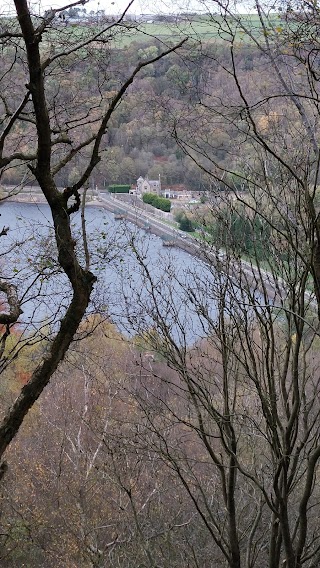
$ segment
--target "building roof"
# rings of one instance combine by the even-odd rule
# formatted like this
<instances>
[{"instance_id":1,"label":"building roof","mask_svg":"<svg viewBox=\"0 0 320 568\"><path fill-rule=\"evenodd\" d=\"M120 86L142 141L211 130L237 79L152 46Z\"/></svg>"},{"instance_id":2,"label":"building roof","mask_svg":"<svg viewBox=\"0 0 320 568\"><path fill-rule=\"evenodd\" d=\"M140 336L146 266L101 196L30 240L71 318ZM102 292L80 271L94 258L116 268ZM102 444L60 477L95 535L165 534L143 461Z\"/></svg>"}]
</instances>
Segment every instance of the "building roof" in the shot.
<instances>
[{"instance_id":1,"label":"building roof","mask_svg":"<svg viewBox=\"0 0 320 568\"><path fill-rule=\"evenodd\" d=\"M178 192L189 192L190 190L183 184L172 184L174 185L170 185L170 187L164 189L166 190Z\"/></svg>"}]
</instances>

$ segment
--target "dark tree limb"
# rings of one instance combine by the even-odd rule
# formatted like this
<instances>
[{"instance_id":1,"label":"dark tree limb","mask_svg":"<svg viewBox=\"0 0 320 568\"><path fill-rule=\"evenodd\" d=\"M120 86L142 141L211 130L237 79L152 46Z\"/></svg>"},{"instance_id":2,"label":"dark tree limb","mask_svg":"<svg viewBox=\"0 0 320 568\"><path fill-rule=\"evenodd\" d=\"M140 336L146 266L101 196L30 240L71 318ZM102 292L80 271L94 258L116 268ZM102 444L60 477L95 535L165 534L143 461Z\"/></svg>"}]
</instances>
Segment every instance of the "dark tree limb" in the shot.
<instances>
[{"instance_id":1,"label":"dark tree limb","mask_svg":"<svg viewBox=\"0 0 320 568\"><path fill-rule=\"evenodd\" d=\"M4 293L6 296L9 307L9 313L0 313L0 324L6 325L16 323L20 315L23 313L21 309L20 302L18 296L16 287L12 284L2 281L0 281L0 291Z\"/></svg>"},{"instance_id":2,"label":"dark tree limb","mask_svg":"<svg viewBox=\"0 0 320 568\"><path fill-rule=\"evenodd\" d=\"M97 131L90 140L67 153L67 157L59 165L67 163L81 148L92 142L93 146L88 165L76 184L67 188L61 193L54 182L55 170L51 163L53 145L58 142L70 142L64 138L51 139L58 132L52 126L46 97L44 67L50 64L49 60L42 64L39 45L46 27L52 20L53 16L51 11L39 27L35 28L35 21L32 17L27 0L15 0L15 7L25 46L29 76L27 87L28 92L16 113L8 123L9 133L15 121L20 119L24 104L30 99L33 109L32 117L36 130L36 151L27 155L21 152L17 152L0 160L0 167L4 167L17 159L25 162L34 175L50 208L53 222L58 262L69 281L72 292L72 298L60 322L60 327L50 346L49 351L38 365L27 384L23 386L18 396L0 422L0 459L19 429L27 413L39 397L66 354L84 316L89 303L96 278L90 271L87 257L85 267L81 267L75 248L75 242L71 231L70 214L80 208L80 189L84 187L90 175L100 159L100 146L109 121L127 89L141 69L155 62L178 49L185 43L186 39L152 59L139 64L119 89L110 104L107 111L101 118ZM21 312L16 290L3 282L2 289L6 294L11 313L1 315L0 323L10 324L16 322ZM68 199L75 197L75 203L68 208ZM82 45L88 45L97 38L93 34L88 42ZM80 48L78 44L70 53Z\"/></svg>"}]
</instances>

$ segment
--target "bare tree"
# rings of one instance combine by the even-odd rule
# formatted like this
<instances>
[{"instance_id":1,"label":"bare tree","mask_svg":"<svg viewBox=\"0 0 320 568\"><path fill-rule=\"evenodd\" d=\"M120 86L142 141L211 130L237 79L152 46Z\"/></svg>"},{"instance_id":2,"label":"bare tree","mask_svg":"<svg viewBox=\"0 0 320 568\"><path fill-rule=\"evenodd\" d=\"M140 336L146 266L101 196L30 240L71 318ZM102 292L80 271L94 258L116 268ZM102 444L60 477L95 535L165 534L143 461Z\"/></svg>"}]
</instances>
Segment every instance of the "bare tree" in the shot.
<instances>
[{"instance_id":1,"label":"bare tree","mask_svg":"<svg viewBox=\"0 0 320 568\"><path fill-rule=\"evenodd\" d=\"M82 266L81 255L73 237L70 220L72 214L80 208L80 190L86 183L100 159L100 152L105 147L108 124L123 96L141 69L181 47L184 41L165 49L157 56L141 62L133 69L126 70L126 77L119 72L115 78L112 93L104 94L103 86L106 82L112 59L109 47L114 36L127 30L123 22L125 11L117 21L93 27L83 26L76 31L59 18L64 9L82 4L77 2L60 9L49 10L40 16L32 13L28 2L18 0L15 4L16 15L2 19L0 36L4 58L4 66L2 72L0 158L1 174L18 164L24 172L29 171L32 179L36 180L51 211L55 242L53 256L60 270L66 277L71 294L48 349L12 405L3 416L0 427L0 452L1 456L17 432L26 414L39 396L66 353L88 306L96 277L90 270L87 262ZM18 322L23 294L16 286L14 274L7 269L0 288L5 301L1 311L0 322L3 326L1 338L1 356L6 357L5 346L12 326ZM85 156L84 165L75 182L61 191L57 187L58 176L66 165L76 159L81 153ZM83 94L83 64L90 56L94 71L89 88ZM67 73L76 66L79 83L71 87L66 80ZM2 229L2 240L6 238L9 230L6 226ZM11 358L18 354L16 349Z\"/></svg>"},{"instance_id":2,"label":"bare tree","mask_svg":"<svg viewBox=\"0 0 320 568\"><path fill-rule=\"evenodd\" d=\"M129 262L126 282L118 294L127 301L127 323L138 332L134 342L140 347L142 364L130 392L135 410L130 427L134 428L133 454L121 452L106 439L103 426L96 447L104 443L109 462L101 465L103 473L112 476L133 522L140 557L149 566L160 564L158 552L150 545L148 520L140 514L145 501L131 490L137 475L145 475L138 449L147 453L156 475L163 473L159 463L168 468L168 478L175 484L176 494L188 499L192 530L196 531L197 539L191 536L176 563L187 557L190 566L263 567L317 568L320 559L319 536L319 420L319 296L318 255L319 251L318 182L319 157L318 136L317 11L291 14L288 24L274 17L256 1L260 32L228 8L230 3L213 3L220 16L211 15L211 23L222 43L217 46L203 45L196 61L201 67L197 81L183 99L166 110L177 143L201 169L211 187L205 207L197 213L204 238L193 246L203 258L195 270L185 259L181 268L175 255L158 260L159 269L152 273L139 243L133 238L131 245L143 283L138 288ZM77 199L78 184L61 194L45 186L47 198L55 216L56 235L60 264L66 272L86 306L91 285L89 272L68 266L69 251L60 240L61 227L69 230L68 197ZM19 403L35 382L46 383L45 365L62 359L67 348L61 333L69 333L70 309L44 363L38 369L6 419L6 428L14 416L20 416ZM214 136L223 130L229 138L227 160L218 158L222 137ZM48 180L49 172L31 165L40 185ZM77 440L84 449L83 425L81 421ZM92 455L89 450L82 472L86 476ZM84 182L94 160L95 140ZM73 450L72 443L64 455L69 459ZM79 510L85 511L85 501L78 502ZM296 42L298 21L302 35ZM82 531L86 532L86 520L83 516ZM90 534L87 550L94 544ZM254 73L248 77L246 63ZM250 64L244 59L250 49ZM113 539L105 541L116 549ZM88 391L84 375L84 394ZM240 47L245 37L248 46Z\"/></svg>"},{"instance_id":3,"label":"bare tree","mask_svg":"<svg viewBox=\"0 0 320 568\"><path fill-rule=\"evenodd\" d=\"M149 295L147 303L143 292L127 305L129 322L139 313L137 329L142 339L178 373L179 380L166 381L171 392L169 397L147 387L139 396L145 415L145 434L186 491L206 534L210 536L214 563L234 568L260 566L316 567L319 563L319 532L315 522L319 505L319 362L318 358L319 308L318 254L319 241L318 176L319 172L318 47L315 31L318 20L317 9L290 15L289 22L271 14L256 1L259 29L251 27L249 18L242 18L230 9L229 3L215 2L210 20L221 41L219 47L201 44L200 69L206 77L195 86L194 92L166 110L178 145L201 167L212 190L206 194L207 206L199 209L198 216L205 239L197 245L205 262L199 270L176 273L177 259L166 266L167 278L153 276L138 246L134 248ZM220 140L214 134L224 128L230 138L226 160L219 159ZM194 346L190 346L183 309L187 304L194 333ZM251 75L247 74L246 58L250 54Z\"/></svg>"},{"instance_id":4,"label":"bare tree","mask_svg":"<svg viewBox=\"0 0 320 568\"><path fill-rule=\"evenodd\" d=\"M2 485L1 560L9 566L14 565L22 558L33 565L60 566L70 565L98 567L139 565L147 567L160 565L166 568L183 564L190 555L184 545L185 536L197 528L195 515L189 513L187 500L177 489L174 479L150 444L146 445L140 434L143 418L133 393L146 380L153 381L152 375L141 367L137 351L109 323L103 322L95 331L69 350L68 357L57 372L59 380L48 386L37 408L30 413L27 427L23 428L8 451L11 465ZM162 370L166 374L165 365L161 364ZM92 327L88 320L84 325Z\"/></svg>"}]
</instances>

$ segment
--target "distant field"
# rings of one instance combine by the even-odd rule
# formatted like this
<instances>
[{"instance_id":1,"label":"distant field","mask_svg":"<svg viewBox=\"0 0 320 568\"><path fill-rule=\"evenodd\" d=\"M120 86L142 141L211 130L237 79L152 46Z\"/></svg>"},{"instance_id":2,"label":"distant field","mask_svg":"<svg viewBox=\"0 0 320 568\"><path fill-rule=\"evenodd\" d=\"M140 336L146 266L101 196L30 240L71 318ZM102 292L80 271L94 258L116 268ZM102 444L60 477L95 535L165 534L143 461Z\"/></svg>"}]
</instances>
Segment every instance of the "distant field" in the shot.
<instances>
[{"instance_id":1,"label":"distant field","mask_svg":"<svg viewBox=\"0 0 320 568\"><path fill-rule=\"evenodd\" d=\"M135 41L139 42L150 41L150 39L157 38L166 42L169 40L176 42L183 37L187 37L205 41L224 41L230 38L230 34L235 34L236 40L249 44L252 40L244 33L240 30L240 26L230 17L226 21L220 16L211 17L198 15L184 20L180 17L178 22L148 23L141 23L137 29L131 31L124 25L122 34L121 31L121 26L117 26L118 33L116 33L113 45L119 48L124 48ZM69 23L47 31L43 39L43 45L49 45L56 40L58 33L60 37L64 36L66 43L76 38L79 41L85 41L88 36L88 32L93 33L99 30L94 25L86 23ZM259 38L262 33L261 25L257 14L240 15L241 23ZM285 27L285 23L281 16L274 14L269 19L269 26L276 28ZM8 18L0 18L0 27L7 28L11 26L17 25L16 20Z\"/></svg>"},{"instance_id":2,"label":"distant field","mask_svg":"<svg viewBox=\"0 0 320 568\"><path fill-rule=\"evenodd\" d=\"M188 37L197 40L221 42L230 39L234 33L237 41L250 44L252 40L240 28L242 26L231 18L224 19L220 16L211 17L198 15L184 20L180 17L179 21L175 22L151 23L142 23L135 29L129 30L125 24L123 27L123 33L121 33L121 26L117 26L117 32L113 41L113 45L118 48L125 48L135 41L140 42L147 42L156 37L165 42L170 41L175 42L184 37ZM77 23L70 23L67 25L62 25L47 32L43 39L43 45L50 45L56 40L58 36L63 37L66 43L75 39L79 41L84 41L88 38L88 33L95 33L99 29L92 25ZM240 16L242 25L248 29L258 38L262 35L262 30L258 15L254 14ZM285 23L278 14L274 14L269 19L269 26L275 28L283 28ZM7 28L9 24L16 24L17 23L9 18L3 19L0 18L0 24Z\"/></svg>"},{"instance_id":3,"label":"distant field","mask_svg":"<svg viewBox=\"0 0 320 568\"><path fill-rule=\"evenodd\" d=\"M194 17L191 21L180 21L176 23L149 23L141 24L138 29L129 35L125 34L121 37L117 36L116 45L119 47L124 47L135 41L142 41L146 40L150 37L156 37L165 41L171 39L175 41L182 37L187 36L194 39L201 39L205 41L223 41L231 37L229 35L235 33L237 40L247 43L251 41L247 35L240 30L238 25L230 19L224 21L222 17L217 16L213 19L199 16L198 18ZM258 15L253 14L241 16L241 23L251 31L258 38L261 34L261 26ZM278 15L274 14L269 21L271 27L283 26L284 23Z\"/></svg>"}]
</instances>

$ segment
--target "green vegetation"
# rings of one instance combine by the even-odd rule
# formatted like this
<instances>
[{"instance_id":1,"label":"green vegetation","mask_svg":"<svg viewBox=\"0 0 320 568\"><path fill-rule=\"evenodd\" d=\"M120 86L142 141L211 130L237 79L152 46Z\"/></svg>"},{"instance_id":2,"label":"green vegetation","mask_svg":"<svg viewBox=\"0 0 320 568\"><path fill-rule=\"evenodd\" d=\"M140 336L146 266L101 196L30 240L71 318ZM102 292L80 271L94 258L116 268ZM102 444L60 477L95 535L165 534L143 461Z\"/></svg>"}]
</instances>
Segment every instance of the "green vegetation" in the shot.
<instances>
[{"instance_id":1,"label":"green vegetation","mask_svg":"<svg viewBox=\"0 0 320 568\"><path fill-rule=\"evenodd\" d=\"M194 231L194 227L193 223L187 216L183 216L180 220L179 225L179 229L186 232L192 232Z\"/></svg>"},{"instance_id":2,"label":"green vegetation","mask_svg":"<svg viewBox=\"0 0 320 568\"><path fill-rule=\"evenodd\" d=\"M188 217L184 211L180 210L175 213L175 218L179 225L178 225L180 230L187 232L193 232L195 228L195 223Z\"/></svg>"},{"instance_id":3,"label":"green vegetation","mask_svg":"<svg viewBox=\"0 0 320 568\"><path fill-rule=\"evenodd\" d=\"M256 215L250 219L250 210L243 209L241 212L233 210L222 211L210 228L206 227L206 231L210 232L212 236L213 242L217 247L227 248L231 247L236 255L242 255L262 261L267 260L270 256L270 238L271 232L270 225L262 218Z\"/></svg>"},{"instance_id":4,"label":"green vegetation","mask_svg":"<svg viewBox=\"0 0 320 568\"><path fill-rule=\"evenodd\" d=\"M131 185L122 184L114 184L108 186L108 192L113 193L129 193L129 191L131 187Z\"/></svg>"},{"instance_id":5,"label":"green vegetation","mask_svg":"<svg viewBox=\"0 0 320 568\"><path fill-rule=\"evenodd\" d=\"M152 205L152 206L165 212L170 212L171 208L171 202L169 199L161 197L155 194L151 193L147 193L143 194L143 201L144 203Z\"/></svg>"},{"instance_id":6,"label":"green vegetation","mask_svg":"<svg viewBox=\"0 0 320 568\"><path fill-rule=\"evenodd\" d=\"M238 23L231 18L226 21L223 17L216 14L211 16L207 15L179 16L169 17L168 21L156 22L157 21L140 24L136 30L131 35L116 36L115 45L118 49L128 47L134 42L143 42L146 37L156 37L163 41L177 41L180 37L186 36L195 41L215 42L221 44L227 40L228 41L233 33L238 42L248 44L253 44L254 40L247 35L241 28ZM263 32L260 20L258 14L243 14L239 16L240 23L251 31L256 39L261 40L263 36ZM286 25L280 14L273 13L269 19L269 25L270 29L276 28L281 29Z\"/></svg>"}]
</instances>

